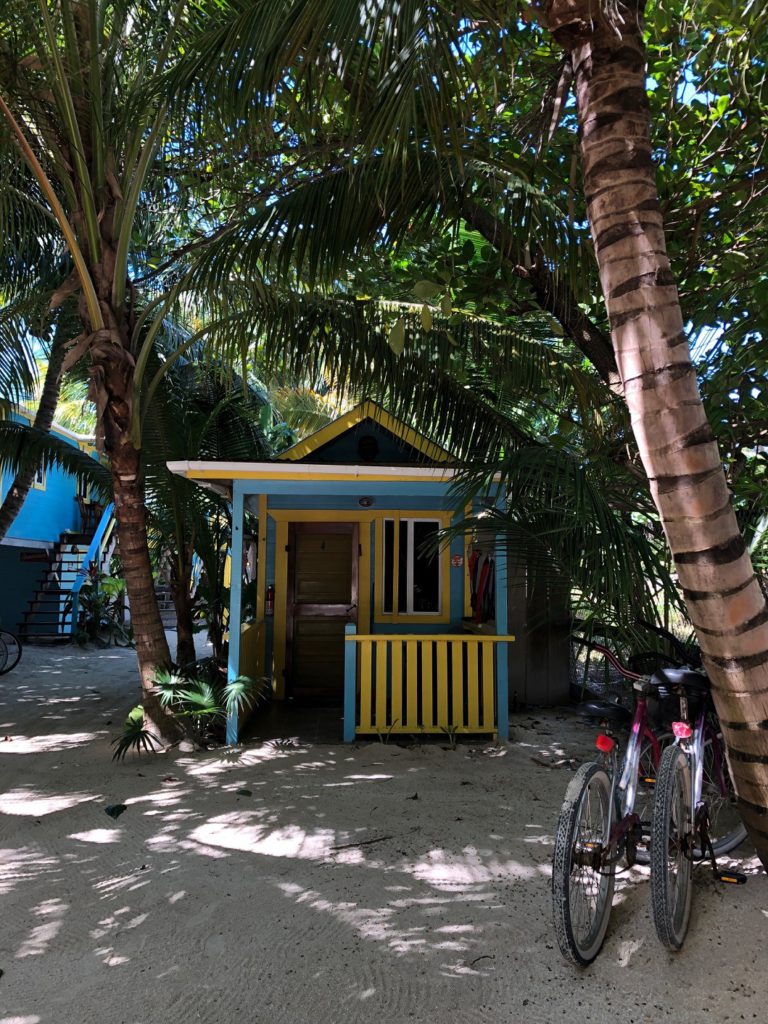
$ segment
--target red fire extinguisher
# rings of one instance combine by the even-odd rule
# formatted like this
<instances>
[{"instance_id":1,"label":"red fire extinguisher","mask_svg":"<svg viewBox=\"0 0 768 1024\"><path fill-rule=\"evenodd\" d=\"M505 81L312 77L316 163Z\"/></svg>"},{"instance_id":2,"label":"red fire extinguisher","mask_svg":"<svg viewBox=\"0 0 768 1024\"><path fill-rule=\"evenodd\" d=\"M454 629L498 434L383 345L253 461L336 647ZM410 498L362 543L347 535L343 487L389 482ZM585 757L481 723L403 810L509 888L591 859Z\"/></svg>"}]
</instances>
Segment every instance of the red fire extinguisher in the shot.
<instances>
[{"instance_id":1,"label":"red fire extinguisher","mask_svg":"<svg viewBox=\"0 0 768 1024\"><path fill-rule=\"evenodd\" d=\"M265 610L265 614L269 616L274 615L275 587L271 583L267 588L266 595Z\"/></svg>"}]
</instances>

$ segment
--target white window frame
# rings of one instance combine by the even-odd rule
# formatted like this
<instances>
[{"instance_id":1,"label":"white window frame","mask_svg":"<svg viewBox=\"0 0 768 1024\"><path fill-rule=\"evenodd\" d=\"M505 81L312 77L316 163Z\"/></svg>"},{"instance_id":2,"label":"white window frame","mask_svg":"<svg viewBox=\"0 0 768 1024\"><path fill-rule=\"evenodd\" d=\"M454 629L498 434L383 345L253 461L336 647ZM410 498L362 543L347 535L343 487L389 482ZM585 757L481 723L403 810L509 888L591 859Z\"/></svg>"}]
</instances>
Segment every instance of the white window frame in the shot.
<instances>
[{"instance_id":1,"label":"white window frame","mask_svg":"<svg viewBox=\"0 0 768 1024\"><path fill-rule=\"evenodd\" d=\"M438 572L438 609L423 611L414 610L414 563L415 559L414 542L414 526L417 522L435 524L438 532L444 527L440 518L419 516L415 517L401 516L399 518L384 517L382 527L382 558L381 562L382 582L382 613L387 616L435 617L443 614L442 601L443 561L438 551L435 556ZM394 585L394 565L399 560L400 530L401 523L406 523L406 610L400 611L398 594ZM393 523L393 577L392 608L388 611L384 606L385 597L384 588L385 571L387 555L386 525L389 522Z\"/></svg>"}]
</instances>

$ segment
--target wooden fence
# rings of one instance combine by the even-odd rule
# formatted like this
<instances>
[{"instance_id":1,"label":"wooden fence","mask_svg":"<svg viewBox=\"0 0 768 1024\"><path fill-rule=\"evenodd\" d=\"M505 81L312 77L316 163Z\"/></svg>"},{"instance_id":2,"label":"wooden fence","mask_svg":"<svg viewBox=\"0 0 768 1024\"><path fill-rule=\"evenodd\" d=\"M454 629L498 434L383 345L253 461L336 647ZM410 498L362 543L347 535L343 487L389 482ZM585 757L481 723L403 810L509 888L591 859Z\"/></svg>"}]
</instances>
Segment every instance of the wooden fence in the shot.
<instances>
[{"instance_id":1,"label":"wooden fence","mask_svg":"<svg viewBox=\"0 0 768 1024\"><path fill-rule=\"evenodd\" d=\"M349 743L359 734L392 734L489 733L507 739L508 733L506 671L497 672L497 663L506 656L506 644L515 640L513 636L433 634L356 634L354 624L346 626L344 728L344 740Z\"/></svg>"}]
</instances>

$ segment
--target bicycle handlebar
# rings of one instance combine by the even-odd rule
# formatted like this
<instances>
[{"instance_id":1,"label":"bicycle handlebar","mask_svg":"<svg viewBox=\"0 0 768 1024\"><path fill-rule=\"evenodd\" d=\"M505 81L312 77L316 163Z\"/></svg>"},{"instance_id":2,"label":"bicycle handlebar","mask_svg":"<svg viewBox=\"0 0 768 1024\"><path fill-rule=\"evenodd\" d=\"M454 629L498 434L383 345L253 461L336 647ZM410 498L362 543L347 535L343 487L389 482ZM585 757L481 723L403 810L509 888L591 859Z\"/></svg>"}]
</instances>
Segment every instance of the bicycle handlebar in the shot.
<instances>
[{"instance_id":1,"label":"bicycle handlebar","mask_svg":"<svg viewBox=\"0 0 768 1024\"><path fill-rule=\"evenodd\" d=\"M580 637L589 647L603 654L614 667L624 676L632 681L636 681L644 678L644 676L632 671L621 664L616 655L608 648L596 642L586 638Z\"/></svg>"}]
</instances>

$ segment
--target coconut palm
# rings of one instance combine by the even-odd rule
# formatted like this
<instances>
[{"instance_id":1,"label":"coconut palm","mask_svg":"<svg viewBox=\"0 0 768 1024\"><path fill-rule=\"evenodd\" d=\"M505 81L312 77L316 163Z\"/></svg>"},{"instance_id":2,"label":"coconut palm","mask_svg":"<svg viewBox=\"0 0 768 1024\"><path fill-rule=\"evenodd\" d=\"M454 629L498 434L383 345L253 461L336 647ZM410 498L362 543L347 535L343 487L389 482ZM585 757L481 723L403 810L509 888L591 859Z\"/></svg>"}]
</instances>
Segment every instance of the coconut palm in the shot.
<instances>
[{"instance_id":1,"label":"coconut palm","mask_svg":"<svg viewBox=\"0 0 768 1024\"><path fill-rule=\"evenodd\" d=\"M674 277L666 251L664 226L653 159L645 77L646 59L641 5L633 0L596 13L592 5L554 1L544 6L541 19L571 59L581 136L581 157L586 201L604 298L612 326L611 336L638 447L674 560L690 617L699 639L729 751L741 812L764 862L768 867L768 834L764 825L768 794L768 760L762 728L768 657L768 608L733 511L720 455L700 397Z\"/></svg>"}]
</instances>

